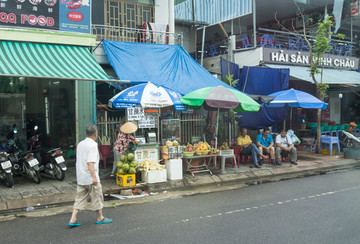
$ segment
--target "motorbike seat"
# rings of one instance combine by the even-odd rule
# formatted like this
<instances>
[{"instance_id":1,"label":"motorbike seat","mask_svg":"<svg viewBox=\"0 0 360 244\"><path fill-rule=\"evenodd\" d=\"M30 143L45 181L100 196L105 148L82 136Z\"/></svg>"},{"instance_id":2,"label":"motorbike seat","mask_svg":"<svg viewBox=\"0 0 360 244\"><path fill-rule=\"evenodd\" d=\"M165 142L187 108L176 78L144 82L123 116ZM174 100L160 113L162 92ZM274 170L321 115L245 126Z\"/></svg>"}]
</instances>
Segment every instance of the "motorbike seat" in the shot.
<instances>
[{"instance_id":1,"label":"motorbike seat","mask_svg":"<svg viewBox=\"0 0 360 244\"><path fill-rule=\"evenodd\" d=\"M49 153L53 153L57 151L57 150L61 150L61 148L55 148L53 149L47 150L44 152Z\"/></svg>"}]
</instances>

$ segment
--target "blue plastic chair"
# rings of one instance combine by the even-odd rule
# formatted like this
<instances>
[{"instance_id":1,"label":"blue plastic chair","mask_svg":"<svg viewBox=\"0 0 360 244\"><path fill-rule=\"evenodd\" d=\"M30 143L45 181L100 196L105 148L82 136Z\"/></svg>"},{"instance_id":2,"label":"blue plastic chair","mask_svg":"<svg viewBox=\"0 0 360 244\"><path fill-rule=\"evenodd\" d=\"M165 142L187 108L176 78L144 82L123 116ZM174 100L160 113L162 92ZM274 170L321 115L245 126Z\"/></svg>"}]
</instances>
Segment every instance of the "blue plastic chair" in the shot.
<instances>
[{"instance_id":1,"label":"blue plastic chair","mask_svg":"<svg viewBox=\"0 0 360 244\"><path fill-rule=\"evenodd\" d=\"M337 144L338 153L340 154L340 148L339 139L337 137L325 136L321 136L321 147L322 145L324 149L324 144L329 144L330 154L331 156L332 154L333 144ZM316 149L316 142L315 144L315 151Z\"/></svg>"},{"instance_id":2,"label":"blue plastic chair","mask_svg":"<svg viewBox=\"0 0 360 244\"><path fill-rule=\"evenodd\" d=\"M342 55L343 54L344 46L342 45L338 45L334 47L334 54L338 55Z\"/></svg>"},{"instance_id":3,"label":"blue plastic chair","mask_svg":"<svg viewBox=\"0 0 360 244\"><path fill-rule=\"evenodd\" d=\"M309 51L309 48L307 42L303 40L301 40L301 50L304 51Z\"/></svg>"},{"instance_id":4,"label":"blue plastic chair","mask_svg":"<svg viewBox=\"0 0 360 244\"><path fill-rule=\"evenodd\" d=\"M274 37L271 35L266 34L262 35L262 36L260 40L259 46L266 47L274 48Z\"/></svg>"},{"instance_id":5,"label":"blue plastic chair","mask_svg":"<svg viewBox=\"0 0 360 244\"><path fill-rule=\"evenodd\" d=\"M243 36L245 35L241 36L242 46L242 48L248 48L252 46L249 41L248 36Z\"/></svg>"},{"instance_id":6,"label":"blue plastic chair","mask_svg":"<svg viewBox=\"0 0 360 244\"><path fill-rule=\"evenodd\" d=\"M299 50L299 43L293 39L289 39L289 50Z\"/></svg>"},{"instance_id":7,"label":"blue plastic chair","mask_svg":"<svg viewBox=\"0 0 360 244\"><path fill-rule=\"evenodd\" d=\"M219 54L216 50L216 49L215 45L210 45L209 48L209 52L208 56L211 57L217 56Z\"/></svg>"},{"instance_id":8,"label":"blue plastic chair","mask_svg":"<svg viewBox=\"0 0 360 244\"><path fill-rule=\"evenodd\" d=\"M352 48L352 46L353 45L349 44L345 46L345 51L344 56L350 56Z\"/></svg>"},{"instance_id":9,"label":"blue plastic chair","mask_svg":"<svg viewBox=\"0 0 360 244\"><path fill-rule=\"evenodd\" d=\"M275 48L282 49L282 46L280 42L276 41L275 44Z\"/></svg>"}]
</instances>

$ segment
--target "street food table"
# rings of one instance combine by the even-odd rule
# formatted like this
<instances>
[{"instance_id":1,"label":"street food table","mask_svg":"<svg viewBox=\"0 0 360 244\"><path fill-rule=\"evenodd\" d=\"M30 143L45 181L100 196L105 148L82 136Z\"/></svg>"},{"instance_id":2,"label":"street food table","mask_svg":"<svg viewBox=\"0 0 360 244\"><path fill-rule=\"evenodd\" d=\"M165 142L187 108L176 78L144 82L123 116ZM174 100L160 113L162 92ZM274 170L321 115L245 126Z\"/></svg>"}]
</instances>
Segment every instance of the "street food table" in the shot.
<instances>
[{"instance_id":1,"label":"street food table","mask_svg":"<svg viewBox=\"0 0 360 244\"><path fill-rule=\"evenodd\" d=\"M183 158L185 161L187 169L192 175L193 176L195 176L194 173L205 172L209 172L212 176L212 171L210 170L209 165L212 160L213 160L215 166L216 164L216 158L220 155L216 154L207 154L209 155L204 155L187 157L183 157ZM200 160L200 164L198 165L196 165L190 164L194 161L198 161L196 160Z\"/></svg>"}]
</instances>

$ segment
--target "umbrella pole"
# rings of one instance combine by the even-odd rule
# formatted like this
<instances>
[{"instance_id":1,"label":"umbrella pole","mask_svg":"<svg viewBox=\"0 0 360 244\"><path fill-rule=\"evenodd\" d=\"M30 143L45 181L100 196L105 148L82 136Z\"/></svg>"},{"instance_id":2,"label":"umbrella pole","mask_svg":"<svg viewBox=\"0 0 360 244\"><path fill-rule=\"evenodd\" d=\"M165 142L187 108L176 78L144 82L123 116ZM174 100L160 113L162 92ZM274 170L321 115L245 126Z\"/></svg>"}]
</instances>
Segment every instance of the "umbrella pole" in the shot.
<instances>
[{"instance_id":1,"label":"umbrella pole","mask_svg":"<svg viewBox=\"0 0 360 244\"><path fill-rule=\"evenodd\" d=\"M215 145L215 148L217 148L218 144L218 132L219 118L219 113L220 109L218 108L217 114L216 129Z\"/></svg>"},{"instance_id":2,"label":"umbrella pole","mask_svg":"<svg viewBox=\"0 0 360 244\"><path fill-rule=\"evenodd\" d=\"M290 118L290 124L289 129L292 129L292 111L293 109L291 105Z\"/></svg>"}]
</instances>

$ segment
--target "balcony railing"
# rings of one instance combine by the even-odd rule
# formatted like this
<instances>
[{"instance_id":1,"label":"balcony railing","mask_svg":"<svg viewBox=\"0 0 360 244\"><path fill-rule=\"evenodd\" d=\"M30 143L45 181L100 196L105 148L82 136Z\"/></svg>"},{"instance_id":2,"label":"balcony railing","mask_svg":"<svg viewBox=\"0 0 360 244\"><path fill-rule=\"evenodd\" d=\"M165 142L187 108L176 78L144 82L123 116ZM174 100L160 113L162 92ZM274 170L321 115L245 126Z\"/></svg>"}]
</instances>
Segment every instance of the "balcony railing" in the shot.
<instances>
[{"instance_id":1,"label":"balcony railing","mask_svg":"<svg viewBox=\"0 0 360 244\"><path fill-rule=\"evenodd\" d=\"M154 31L141 29L130 28L124 27L120 27L101 25L92 25L92 34L96 36L96 40L99 41L103 39L106 40L111 40L128 42L145 43L153 43L175 45L183 45L183 38L182 34L179 34L167 32Z\"/></svg>"},{"instance_id":2,"label":"balcony railing","mask_svg":"<svg viewBox=\"0 0 360 244\"><path fill-rule=\"evenodd\" d=\"M309 50L308 44L303 40L303 34L266 29L259 29L257 33L257 47L265 47L279 49L284 49L308 52ZM333 48L328 52L333 55L350 56L357 56L359 53L359 49L354 45L356 44L349 41L333 38L329 44ZM249 48L253 47L253 33L244 33L237 36L236 48L240 51ZM315 41L315 36L307 35L308 40L312 43Z\"/></svg>"}]
</instances>

